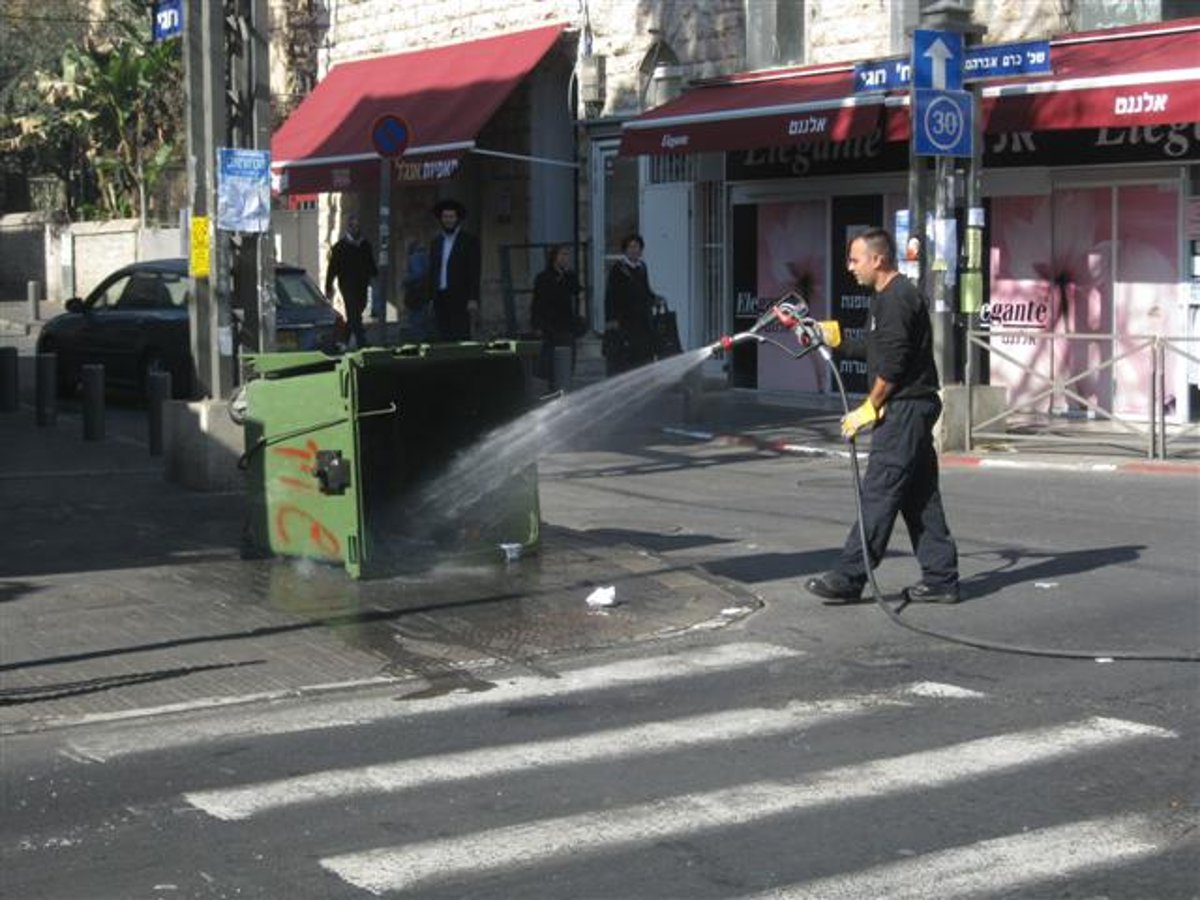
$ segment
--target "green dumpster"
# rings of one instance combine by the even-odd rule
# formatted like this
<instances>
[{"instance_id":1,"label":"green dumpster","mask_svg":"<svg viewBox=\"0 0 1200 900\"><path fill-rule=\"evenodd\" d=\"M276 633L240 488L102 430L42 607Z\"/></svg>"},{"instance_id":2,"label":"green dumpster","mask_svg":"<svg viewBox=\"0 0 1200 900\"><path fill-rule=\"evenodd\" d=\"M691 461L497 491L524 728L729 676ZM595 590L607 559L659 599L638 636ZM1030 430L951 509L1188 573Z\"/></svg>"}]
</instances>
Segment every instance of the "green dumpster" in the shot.
<instances>
[{"instance_id":1,"label":"green dumpster","mask_svg":"<svg viewBox=\"0 0 1200 900\"><path fill-rule=\"evenodd\" d=\"M455 456L478 444L488 433L520 417L532 406L529 371L538 343L507 342L415 345L394 348L370 348L338 356L315 353L258 354L247 359L253 376L246 384L243 408L248 478L248 519L244 544L251 553L318 559L343 565L352 577L377 577L420 568L446 556L501 559L503 554L535 549L540 538L536 459L522 460L478 490L469 504L455 503L452 512L440 507L438 484L448 476Z\"/></svg>"}]
</instances>

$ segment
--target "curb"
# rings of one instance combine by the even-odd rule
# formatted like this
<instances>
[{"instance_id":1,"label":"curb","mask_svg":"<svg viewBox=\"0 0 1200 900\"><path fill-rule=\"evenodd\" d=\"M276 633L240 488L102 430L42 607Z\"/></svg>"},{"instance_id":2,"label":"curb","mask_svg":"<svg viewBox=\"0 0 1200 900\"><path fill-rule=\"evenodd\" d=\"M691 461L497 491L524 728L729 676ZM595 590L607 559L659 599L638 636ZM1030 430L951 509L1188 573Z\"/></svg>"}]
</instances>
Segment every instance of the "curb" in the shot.
<instances>
[{"instance_id":1,"label":"curb","mask_svg":"<svg viewBox=\"0 0 1200 900\"><path fill-rule=\"evenodd\" d=\"M1200 463L1185 461L1176 462L1143 460L1114 463L1091 461L1064 462L1029 458L999 458L967 453L947 453L938 456L942 467L1008 470L1077 472L1108 474L1116 473L1200 476ZM667 434L721 445L744 446L785 455L849 459L850 451L828 446L795 444L783 439L765 439L749 434L712 432L685 428L665 427L661 430ZM867 459L870 453L863 451L858 454L860 459Z\"/></svg>"}]
</instances>

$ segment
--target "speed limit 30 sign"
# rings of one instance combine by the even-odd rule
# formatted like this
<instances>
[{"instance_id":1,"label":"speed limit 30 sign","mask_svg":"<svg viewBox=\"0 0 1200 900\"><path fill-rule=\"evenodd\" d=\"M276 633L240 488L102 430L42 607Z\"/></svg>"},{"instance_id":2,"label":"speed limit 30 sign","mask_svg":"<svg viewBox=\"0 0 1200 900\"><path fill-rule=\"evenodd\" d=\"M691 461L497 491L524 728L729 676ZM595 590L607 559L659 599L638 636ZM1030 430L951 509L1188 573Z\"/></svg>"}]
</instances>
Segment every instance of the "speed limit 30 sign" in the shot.
<instances>
[{"instance_id":1,"label":"speed limit 30 sign","mask_svg":"<svg viewBox=\"0 0 1200 900\"><path fill-rule=\"evenodd\" d=\"M913 128L914 152L919 156L971 157L974 130L972 93L965 91L926 89L914 89L913 94Z\"/></svg>"}]
</instances>

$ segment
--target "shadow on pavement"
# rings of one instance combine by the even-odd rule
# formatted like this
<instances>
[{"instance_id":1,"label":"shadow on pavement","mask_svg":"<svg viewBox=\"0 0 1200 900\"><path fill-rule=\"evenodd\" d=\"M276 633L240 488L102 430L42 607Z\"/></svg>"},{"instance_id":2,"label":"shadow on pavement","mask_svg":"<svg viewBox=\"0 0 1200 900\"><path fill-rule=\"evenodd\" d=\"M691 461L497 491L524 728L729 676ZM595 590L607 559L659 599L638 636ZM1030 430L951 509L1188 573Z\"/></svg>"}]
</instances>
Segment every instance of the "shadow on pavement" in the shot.
<instances>
[{"instance_id":1,"label":"shadow on pavement","mask_svg":"<svg viewBox=\"0 0 1200 900\"><path fill-rule=\"evenodd\" d=\"M961 585L964 600L979 599L1014 585L1079 574L1137 561L1146 549L1146 545L1117 545L1109 547L1054 553L1024 549L1010 549L990 550L976 556L1000 557L1002 561L992 569L963 579Z\"/></svg>"}]
</instances>

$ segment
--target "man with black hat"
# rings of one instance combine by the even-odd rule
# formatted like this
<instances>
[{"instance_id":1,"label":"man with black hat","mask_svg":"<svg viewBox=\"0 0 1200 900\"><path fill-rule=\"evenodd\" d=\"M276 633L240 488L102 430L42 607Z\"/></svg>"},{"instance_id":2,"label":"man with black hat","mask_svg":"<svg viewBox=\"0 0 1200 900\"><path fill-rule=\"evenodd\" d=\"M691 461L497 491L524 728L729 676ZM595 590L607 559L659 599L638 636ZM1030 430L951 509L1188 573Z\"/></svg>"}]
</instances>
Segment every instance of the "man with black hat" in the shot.
<instances>
[{"instance_id":1,"label":"man with black hat","mask_svg":"<svg viewBox=\"0 0 1200 900\"><path fill-rule=\"evenodd\" d=\"M462 222L466 217L466 208L454 199L443 199L434 206L433 211L441 226L441 232L431 240L429 259L430 292L439 339L445 341L464 341L471 339L472 319L478 314L481 277L481 260L479 243L476 237L462 230Z\"/></svg>"}]
</instances>

